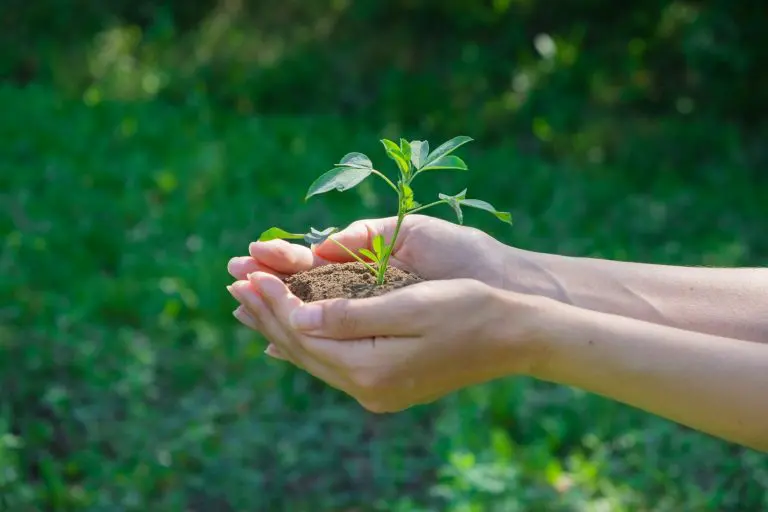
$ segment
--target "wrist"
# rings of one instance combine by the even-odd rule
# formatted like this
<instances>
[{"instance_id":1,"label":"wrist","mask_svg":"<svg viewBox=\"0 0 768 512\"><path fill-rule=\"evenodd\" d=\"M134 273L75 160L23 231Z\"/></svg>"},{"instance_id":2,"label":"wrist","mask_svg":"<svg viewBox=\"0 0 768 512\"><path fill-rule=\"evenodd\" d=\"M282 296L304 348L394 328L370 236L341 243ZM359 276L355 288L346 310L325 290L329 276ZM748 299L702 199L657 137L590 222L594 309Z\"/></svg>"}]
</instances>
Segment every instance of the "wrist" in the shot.
<instances>
[{"instance_id":1,"label":"wrist","mask_svg":"<svg viewBox=\"0 0 768 512\"><path fill-rule=\"evenodd\" d=\"M509 246L503 246L502 257L499 267L501 288L514 292L544 297L565 303L570 303L566 282L567 273L563 267L569 258L561 256L525 250Z\"/></svg>"},{"instance_id":2,"label":"wrist","mask_svg":"<svg viewBox=\"0 0 768 512\"><path fill-rule=\"evenodd\" d=\"M493 360L498 362L496 376L523 375L538 378L545 374L559 347L563 328L559 310L567 306L546 297L525 294L496 289L492 292L494 296L493 317L487 324L489 331L487 338L491 341Z\"/></svg>"}]
</instances>

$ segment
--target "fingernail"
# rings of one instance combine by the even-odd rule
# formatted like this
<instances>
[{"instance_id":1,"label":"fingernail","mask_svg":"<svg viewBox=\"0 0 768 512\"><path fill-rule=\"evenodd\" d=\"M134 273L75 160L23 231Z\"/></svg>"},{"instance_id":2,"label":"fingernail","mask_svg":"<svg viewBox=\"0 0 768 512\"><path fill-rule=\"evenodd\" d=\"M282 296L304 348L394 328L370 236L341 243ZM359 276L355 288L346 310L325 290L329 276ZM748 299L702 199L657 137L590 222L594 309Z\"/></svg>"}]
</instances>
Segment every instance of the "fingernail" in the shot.
<instances>
[{"instance_id":1,"label":"fingernail","mask_svg":"<svg viewBox=\"0 0 768 512\"><path fill-rule=\"evenodd\" d=\"M322 321L322 309L319 305L307 304L293 310L290 316L289 320L292 327L298 330L308 331L320 328Z\"/></svg>"},{"instance_id":2,"label":"fingernail","mask_svg":"<svg viewBox=\"0 0 768 512\"><path fill-rule=\"evenodd\" d=\"M242 302L241 296L238 292L237 288L232 285L230 285L226 287L228 291L232 296L235 300Z\"/></svg>"},{"instance_id":3,"label":"fingernail","mask_svg":"<svg viewBox=\"0 0 768 512\"><path fill-rule=\"evenodd\" d=\"M253 318L246 312L242 306L240 306L233 311L233 316L242 323L248 327L254 330L258 330L258 325Z\"/></svg>"},{"instance_id":4,"label":"fingernail","mask_svg":"<svg viewBox=\"0 0 768 512\"><path fill-rule=\"evenodd\" d=\"M276 359L285 361L286 359L274 345L270 344L265 350L264 353L269 356Z\"/></svg>"}]
</instances>

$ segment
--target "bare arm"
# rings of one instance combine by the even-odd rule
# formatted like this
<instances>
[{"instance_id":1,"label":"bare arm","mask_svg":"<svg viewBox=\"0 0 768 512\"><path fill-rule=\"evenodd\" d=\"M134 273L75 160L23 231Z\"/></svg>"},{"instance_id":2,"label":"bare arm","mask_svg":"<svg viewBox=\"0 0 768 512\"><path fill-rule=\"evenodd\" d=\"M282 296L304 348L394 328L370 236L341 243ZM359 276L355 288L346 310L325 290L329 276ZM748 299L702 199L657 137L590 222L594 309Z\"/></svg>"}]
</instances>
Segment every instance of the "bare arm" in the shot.
<instances>
[{"instance_id":1,"label":"bare arm","mask_svg":"<svg viewBox=\"0 0 768 512\"><path fill-rule=\"evenodd\" d=\"M575 308L544 299L548 304L537 312L541 346L546 347L545 356L531 369L532 376L548 381L572 386L616 400L709 434L759 450L768 451L768 345L692 332L612 315ZM509 325L509 332L514 332L515 326Z\"/></svg>"},{"instance_id":2,"label":"bare arm","mask_svg":"<svg viewBox=\"0 0 768 512\"><path fill-rule=\"evenodd\" d=\"M614 314L693 331L738 339L768 343L768 268L715 268L670 266L559 256L512 249L508 249L504 261L505 288L520 292L546 296L561 302L596 311Z\"/></svg>"}]
</instances>

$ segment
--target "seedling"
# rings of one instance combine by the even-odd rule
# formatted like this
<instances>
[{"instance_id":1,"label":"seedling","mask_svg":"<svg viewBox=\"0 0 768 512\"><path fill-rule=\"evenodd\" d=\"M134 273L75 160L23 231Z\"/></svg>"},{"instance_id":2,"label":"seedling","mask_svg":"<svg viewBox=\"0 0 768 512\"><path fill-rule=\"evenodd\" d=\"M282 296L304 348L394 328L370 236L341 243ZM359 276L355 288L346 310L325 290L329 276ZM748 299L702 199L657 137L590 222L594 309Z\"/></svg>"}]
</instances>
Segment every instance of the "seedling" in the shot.
<instances>
[{"instance_id":1,"label":"seedling","mask_svg":"<svg viewBox=\"0 0 768 512\"><path fill-rule=\"evenodd\" d=\"M415 202L412 184L416 176L436 170L468 170L466 163L460 158L452 154L459 147L473 140L466 136L456 136L430 152L428 142L416 140L409 142L401 138L399 145L388 139L381 140L387 154L397 165L399 173L396 184L384 174L374 168L372 162L365 154L354 152L346 154L335 167L317 178L308 189L305 199L333 190L345 191L355 187L371 175L381 178L397 195L398 203L396 224L392 238L387 242L381 234L372 239L372 249L360 249L359 255L330 236L339 230L333 227L322 230L311 228L307 234L290 233L280 228L272 227L261 234L259 241L267 241L277 239L302 239L309 244L318 244L328 239L337 245L372 272L378 285L384 284L387 269L404 219L408 215L442 204L447 204L455 211L459 224L463 224L462 205L487 211L503 222L511 224L511 213L497 211L489 202L466 198L466 189L455 195L438 194L438 200L424 205Z\"/></svg>"}]
</instances>

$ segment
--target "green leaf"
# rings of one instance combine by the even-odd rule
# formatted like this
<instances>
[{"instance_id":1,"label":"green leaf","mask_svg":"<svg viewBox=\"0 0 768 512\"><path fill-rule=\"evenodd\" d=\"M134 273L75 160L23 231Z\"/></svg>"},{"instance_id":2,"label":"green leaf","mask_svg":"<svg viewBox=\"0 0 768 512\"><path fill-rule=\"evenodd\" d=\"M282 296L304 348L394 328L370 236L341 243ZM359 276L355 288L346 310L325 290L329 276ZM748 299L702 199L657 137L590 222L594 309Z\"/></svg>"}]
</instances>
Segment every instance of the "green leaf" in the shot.
<instances>
[{"instance_id":1,"label":"green leaf","mask_svg":"<svg viewBox=\"0 0 768 512\"><path fill-rule=\"evenodd\" d=\"M448 155L440 158L421 168L421 171L440 169L445 169L468 170L466 163L459 157L452 155Z\"/></svg>"},{"instance_id":2,"label":"green leaf","mask_svg":"<svg viewBox=\"0 0 768 512\"><path fill-rule=\"evenodd\" d=\"M453 196L447 195L442 193L438 194L439 199L444 200L456 213L459 224L463 224L463 213L461 209L461 202L465 197L467 189L465 189L457 195Z\"/></svg>"},{"instance_id":3,"label":"green leaf","mask_svg":"<svg viewBox=\"0 0 768 512\"><path fill-rule=\"evenodd\" d=\"M377 263L379 262L379 260L378 256L369 250L367 249L360 249L359 252L371 260Z\"/></svg>"},{"instance_id":4,"label":"green leaf","mask_svg":"<svg viewBox=\"0 0 768 512\"><path fill-rule=\"evenodd\" d=\"M327 228L321 231L311 227L309 233L303 235L304 240L311 245L315 245L319 244L323 242L330 236L338 229L334 227Z\"/></svg>"},{"instance_id":5,"label":"green leaf","mask_svg":"<svg viewBox=\"0 0 768 512\"><path fill-rule=\"evenodd\" d=\"M378 257L380 259L384 256L384 248L385 244L383 235L377 234L372 241L372 246L375 253Z\"/></svg>"},{"instance_id":6,"label":"green leaf","mask_svg":"<svg viewBox=\"0 0 768 512\"><path fill-rule=\"evenodd\" d=\"M414 200L414 193L411 187L404 183L400 182L403 192L404 198L403 196L404 204L406 210L410 210L418 207L420 204Z\"/></svg>"},{"instance_id":7,"label":"green leaf","mask_svg":"<svg viewBox=\"0 0 768 512\"><path fill-rule=\"evenodd\" d=\"M507 223L512 225L512 218L510 212L504 212L498 211L488 202L476 199L463 199L459 201L462 205L484 210L491 213L503 222Z\"/></svg>"},{"instance_id":8,"label":"green leaf","mask_svg":"<svg viewBox=\"0 0 768 512\"><path fill-rule=\"evenodd\" d=\"M277 227L271 227L265 231L261 234L258 240L260 242L264 242L277 239L303 239L305 235L291 233Z\"/></svg>"},{"instance_id":9,"label":"green leaf","mask_svg":"<svg viewBox=\"0 0 768 512\"><path fill-rule=\"evenodd\" d=\"M397 151L402 153L399 146L394 142L388 139L384 138L385 139L381 139L381 142L384 146L386 151L388 152L393 151Z\"/></svg>"},{"instance_id":10,"label":"green leaf","mask_svg":"<svg viewBox=\"0 0 768 512\"><path fill-rule=\"evenodd\" d=\"M372 169L373 165L371 160L365 154L357 152L352 152L345 155L340 161L338 165L342 166L351 167L365 168Z\"/></svg>"},{"instance_id":11,"label":"green leaf","mask_svg":"<svg viewBox=\"0 0 768 512\"><path fill-rule=\"evenodd\" d=\"M467 136L457 136L447 141L434 150L423 164L424 168L430 165L430 164L454 151L459 147L473 140L473 139Z\"/></svg>"},{"instance_id":12,"label":"green leaf","mask_svg":"<svg viewBox=\"0 0 768 512\"><path fill-rule=\"evenodd\" d=\"M408 141L402 138L400 140L400 148L401 152L406 160L408 162L411 158L412 149Z\"/></svg>"},{"instance_id":13,"label":"green leaf","mask_svg":"<svg viewBox=\"0 0 768 512\"><path fill-rule=\"evenodd\" d=\"M407 176L409 172L409 159L407 159L398 145L392 141L387 139L382 139L381 141L385 148L388 157L395 161L403 176Z\"/></svg>"},{"instance_id":14,"label":"green leaf","mask_svg":"<svg viewBox=\"0 0 768 512\"><path fill-rule=\"evenodd\" d=\"M312 196L334 190L341 191L345 191L354 187L367 178L372 173L373 169L369 167L345 166L341 167L337 167L325 173L315 180L310 186L306 195L305 200Z\"/></svg>"},{"instance_id":15,"label":"green leaf","mask_svg":"<svg viewBox=\"0 0 768 512\"><path fill-rule=\"evenodd\" d=\"M422 165L427 161L429 150L429 145L427 141L420 141L416 140L410 142L411 152L411 161L416 169L421 169Z\"/></svg>"}]
</instances>

